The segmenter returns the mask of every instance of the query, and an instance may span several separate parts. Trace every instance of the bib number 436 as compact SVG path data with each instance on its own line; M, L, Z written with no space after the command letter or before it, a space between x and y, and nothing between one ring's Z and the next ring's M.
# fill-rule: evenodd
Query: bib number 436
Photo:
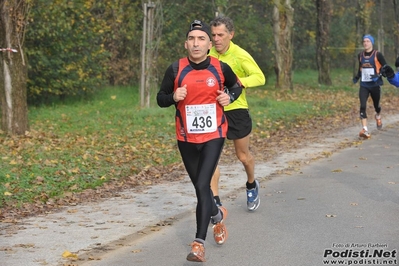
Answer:
M186 114L187 128L189 133L207 133L216 131L216 104L205 104L201 105L186 105Z

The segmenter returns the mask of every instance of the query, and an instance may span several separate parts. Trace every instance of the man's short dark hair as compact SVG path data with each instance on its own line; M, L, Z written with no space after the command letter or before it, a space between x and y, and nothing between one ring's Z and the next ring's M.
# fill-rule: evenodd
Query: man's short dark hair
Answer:
M226 16L218 16L211 21L210 26L219 26L224 24L229 32L231 32L235 31L234 26L233 20Z

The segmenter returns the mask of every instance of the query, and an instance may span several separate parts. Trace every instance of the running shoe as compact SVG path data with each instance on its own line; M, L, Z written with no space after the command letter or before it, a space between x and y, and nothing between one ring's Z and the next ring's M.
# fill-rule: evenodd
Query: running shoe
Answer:
M380 117L378 120L377 115L377 113L375 116L377 129L380 130L382 129L382 122Z
M196 241L193 241L191 245L191 252L188 254L186 259L189 261L200 262L205 262L205 249L204 245Z
M246 190L247 194L247 207L249 211L254 211L258 208L260 203L259 192L259 182L256 180L255 179L256 187L252 189Z
M228 213L227 209L223 206L218 206L218 207L222 213L223 218L221 219L224 221L225 221L228 215Z
M211 218L211 222L215 225L213 225L213 231L214 239L217 244L222 245L225 241L226 240L228 235L226 227L224 223L225 219L226 220L228 213L226 208L222 206L219 207L219 209L222 214L222 218L221 221L214 223Z
M359 133L359 137L366 139L369 139L371 136L369 132L364 129L362 129Z

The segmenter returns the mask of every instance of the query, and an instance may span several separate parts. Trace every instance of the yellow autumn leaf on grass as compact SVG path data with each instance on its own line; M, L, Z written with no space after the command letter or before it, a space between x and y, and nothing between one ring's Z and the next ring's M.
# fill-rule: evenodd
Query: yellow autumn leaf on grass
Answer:
M149 148L153 147L153 144L148 142L146 143L142 146L146 149L150 149Z
M77 167L75 168L70 170L71 172L75 174L80 173L80 171L79 167Z
M110 97L112 98L110 99L115 100L116 99L116 95L114 95Z
M8 163L11 165L15 165L18 163L14 160L12 160Z
M7 191L5 193L4 191L4 196L12 196L12 193L11 193Z
M68 251L64 251L62 255L62 257L67 258L72 258L77 259L78 257L78 255L76 254L74 254Z

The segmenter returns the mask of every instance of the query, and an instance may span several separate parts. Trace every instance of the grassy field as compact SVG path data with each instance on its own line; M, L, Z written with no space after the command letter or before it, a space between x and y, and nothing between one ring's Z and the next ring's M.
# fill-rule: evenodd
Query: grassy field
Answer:
M160 109L153 100L151 108L143 109L139 107L138 89L133 87L120 87L101 90L91 101L59 104L51 106L29 107L30 132L21 137L10 137L0 132L0 217L11 210L26 209L26 205L44 206L53 205L84 191L95 190L108 184L134 180L137 174L146 170L156 168L171 169L173 165L180 163L180 157L176 147L174 132L174 107ZM357 112L358 108L358 100L357 96L358 86L351 83L350 71L336 71L332 75L334 85L329 87L317 85L317 72L308 71L294 74L295 91L275 90L273 80L269 79L265 86L248 90L247 94L254 125L252 141L256 143L264 143L265 149L274 136L288 134L294 129L298 131L306 128L308 132L323 124L323 120L334 118L339 124L341 118ZM393 110L398 107L397 102L390 103L387 99L395 99L399 97L396 88L386 84L382 101L386 100L386 107ZM322 121L316 125L313 121ZM151 178L160 178L155 175Z

